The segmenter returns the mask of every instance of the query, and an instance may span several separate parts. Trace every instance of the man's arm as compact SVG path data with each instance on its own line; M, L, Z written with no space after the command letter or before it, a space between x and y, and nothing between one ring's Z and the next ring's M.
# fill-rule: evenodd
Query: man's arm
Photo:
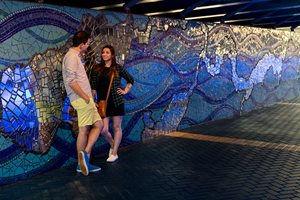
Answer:
M69 55L64 61L65 73L66 74L65 79L65 83L78 95L85 100L86 103L89 103L90 99L90 97L84 92L80 86L76 81L76 72L78 64L77 61L78 63L77 57L73 55Z
M87 104L90 102L90 98L81 88L77 82L71 82L73 83L69 83L70 88L78 95L82 98L84 99Z

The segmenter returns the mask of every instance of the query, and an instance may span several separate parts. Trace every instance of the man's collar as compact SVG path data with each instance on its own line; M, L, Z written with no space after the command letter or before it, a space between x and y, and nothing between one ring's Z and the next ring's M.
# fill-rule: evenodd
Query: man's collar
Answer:
M78 55L80 55L80 50L79 49L75 47L72 47L69 49Z

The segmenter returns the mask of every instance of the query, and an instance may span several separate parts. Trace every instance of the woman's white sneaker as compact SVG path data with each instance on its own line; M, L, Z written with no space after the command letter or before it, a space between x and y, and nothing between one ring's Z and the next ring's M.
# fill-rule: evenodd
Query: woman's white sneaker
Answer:
M106 161L109 162L113 162L117 160L118 159L118 155L115 155L111 154Z

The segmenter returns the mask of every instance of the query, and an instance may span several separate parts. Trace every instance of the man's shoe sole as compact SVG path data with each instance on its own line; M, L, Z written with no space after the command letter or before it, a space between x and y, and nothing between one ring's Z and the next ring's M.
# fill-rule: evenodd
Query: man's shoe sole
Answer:
M78 157L81 171L83 175L87 176L89 173L88 167L86 162L84 152L82 151L80 151Z
M96 172L101 171L101 168L96 168L98 169L90 170L90 172Z
M89 170L89 172L96 172L101 171L101 168L97 168L99 169ZM77 169L75 170L79 173L83 172L79 169Z

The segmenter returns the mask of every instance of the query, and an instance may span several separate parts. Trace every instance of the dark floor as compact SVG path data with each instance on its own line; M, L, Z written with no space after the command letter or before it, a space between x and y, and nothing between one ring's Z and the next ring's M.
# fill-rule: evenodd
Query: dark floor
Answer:
M112 164L105 163L106 155L95 158L92 163L102 166L101 172L93 173L86 177L75 172L75 168L65 168L57 170L14 184L2 187L0 191L0 199L95 199L213 199L251 199L255 200L262 199L300 199L300 98L289 102L279 103L271 107L262 109L234 119L224 120L193 127L180 132L173 133L168 136L162 136L144 143L130 146L122 149L119 153L119 160Z

